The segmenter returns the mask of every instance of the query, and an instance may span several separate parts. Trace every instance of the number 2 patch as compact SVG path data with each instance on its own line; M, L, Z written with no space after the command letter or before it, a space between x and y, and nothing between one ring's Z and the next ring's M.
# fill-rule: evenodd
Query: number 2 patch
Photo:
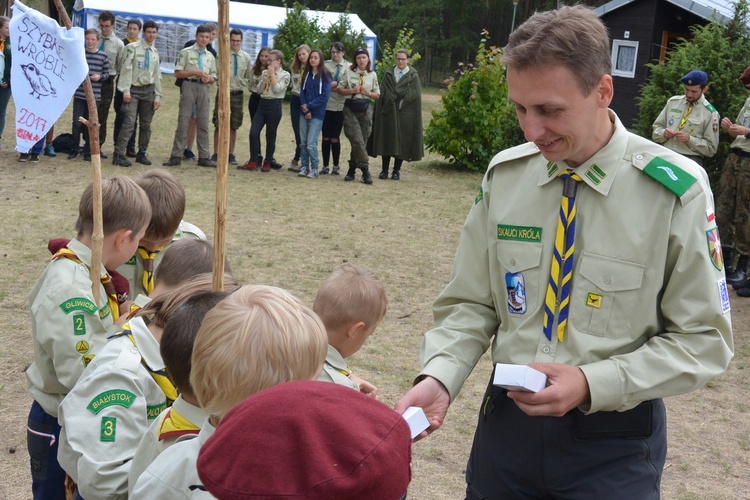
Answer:
M74 330L74 335L86 335L86 324L84 315L77 314L73 316Z
M114 442L116 435L116 417L102 417L101 424L100 441L105 442Z

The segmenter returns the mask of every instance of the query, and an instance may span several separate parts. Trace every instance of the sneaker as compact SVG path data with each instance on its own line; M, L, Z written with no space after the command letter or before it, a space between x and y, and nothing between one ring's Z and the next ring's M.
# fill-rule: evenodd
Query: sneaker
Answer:
M152 165L152 163L148 158L146 154L147 153L139 152L135 158L135 162L138 163L148 166Z
M233 154L229 154L228 160L229 164L236 165L237 165L237 161L235 155Z
M39 155L35 153L31 153L29 156L29 161L33 163L39 163Z
M217 162L218 160L217 153L215 153L210 157L210 161Z
M76 159L79 155L81 153L77 150L76 150L69 153L68 158L70 160Z
M379 175L379 179L384 180L388 179L388 171L386 170L382 170Z
M320 175L325 175L329 174L329 168L328 166L324 166L322 170L320 171Z
M299 164L299 160L295 159L293 159L288 168L289 171L294 172L299 172L300 170Z
M299 177L307 177L308 171L307 167L301 167L298 174Z
M310 171L310 173L305 177L310 178L317 178L319 177L318 170L314 168Z
M216 168L216 162L215 162L208 158L201 158L197 160L197 165L203 167Z
M125 157L121 155L117 154L113 154L113 158L112 163L114 166L129 167L133 164Z
M257 171L258 169L258 163L251 160L248 160L245 164L236 166L238 167L236 168L240 170L244 170Z
M168 161L163 163L163 166L180 166L181 164L182 158L181 158L177 156L172 156Z
M21 153L17 161L20 162L28 162L29 158L29 154L27 153Z
M333 166L333 168L331 172L331 175L338 175L340 174L340 170L339 166Z
M281 170L283 167L283 165L275 160L276 159L272 159L271 161L270 159L270 167L274 170Z
M51 157L55 157L56 153L52 144L48 144L45 148L43 153L45 157L46 156Z
M399 171L393 171L391 177L392 180L398 180L400 179L400 175Z
M195 154L193 153L191 149L185 149L183 155L182 159L189 160L195 160L196 158Z
M361 182L368 185L372 184L373 182L369 169L364 169L366 170L363 170L362 180Z
M128 158L135 158L137 155L137 153L134 148L127 147L129 148L126 149L126 155L124 155Z
M269 160L265 160L262 164L261 169L262 172L268 172L273 168L271 163Z

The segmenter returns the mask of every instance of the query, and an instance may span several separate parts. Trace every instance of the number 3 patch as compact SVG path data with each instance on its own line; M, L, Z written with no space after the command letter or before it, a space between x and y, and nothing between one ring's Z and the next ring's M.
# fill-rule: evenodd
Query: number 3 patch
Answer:
M101 424L100 441L105 442L115 442L116 426L116 417L102 417Z

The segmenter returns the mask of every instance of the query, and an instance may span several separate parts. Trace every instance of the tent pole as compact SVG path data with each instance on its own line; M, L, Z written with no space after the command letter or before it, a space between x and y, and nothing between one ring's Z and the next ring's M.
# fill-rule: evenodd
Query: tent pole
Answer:
M230 127L230 101L229 38L229 0L218 0L218 30L219 36L218 79L218 136L217 159L214 241L213 286L213 291L221 291L224 287L224 275L227 199L227 180Z

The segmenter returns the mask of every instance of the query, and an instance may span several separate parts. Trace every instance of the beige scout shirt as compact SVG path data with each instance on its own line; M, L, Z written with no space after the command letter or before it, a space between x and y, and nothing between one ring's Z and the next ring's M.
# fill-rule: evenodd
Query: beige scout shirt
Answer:
M664 135L666 127L678 133L680 124L687 112L689 104L685 95L671 97L654 123L652 136L653 140L676 152L685 155L700 155L706 157L713 157L717 151L719 140L719 125L720 115L704 96L694 103L693 108L681 131L688 133L690 137L687 143L678 142L673 139L665 140Z
M100 284L98 306L94 304L89 268L92 250L74 238L67 245L84 264L79 264L67 258L60 258L49 263L31 292L29 298L34 349L34 361L26 371L27 382L30 393L49 415L57 417L59 404L78 380L87 365L98 351L107 343L107 336L115 330L106 292ZM105 275L106 269L102 266L100 272Z
M135 500L144 499L208 498L215 498L209 493L201 489L202 484L197 471L197 460L201 446L214 434L216 428L206 419L201 426L201 430L197 438L184 440L180 439L156 458L141 475L132 491L131 499ZM201 487L191 489L191 485Z
M349 369L346 362L337 349L329 344L328 347L326 359L323 366L323 369L317 380L327 382L331 382L352 388L359 392L359 387L348 377Z
M737 123L745 127L750 128L750 97L745 102L737 117ZM737 148L743 151L750 153L750 139L748 139L743 136L737 136L731 144L731 148Z
M102 34L100 41L99 50L100 50L107 54L109 63L109 70L110 78L114 78L119 73L123 59L124 44L122 40L116 37L113 32L109 37L104 37Z
M268 99L282 99L284 98L291 79L290 73L280 68L276 73L277 84L273 85L270 85L270 81L262 77L259 87L261 98ZM267 83L269 84L267 90L266 87Z
M129 300L134 300L137 296L143 292L142 286L143 274L144 270L142 257L137 253L124 264L117 268L117 272L127 279L130 285ZM185 221L181 221L177 231L172 241L176 241L184 238L189 239L206 240L206 236L197 226ZM157 270L163 254L164 249L157 253L154 262L154 269Z
M59 408L59 421L61 428L58 456L59 463L76 482L83 498L126 498L130 465L141 438L147 432L149 425L167 406L166 396L142 362L155 371L165 370L158 344L140 316L128 321L137 346L126 336L112 338L100 351L84 372L79 381L65 398Z
M303 73L291 73L291 94L294 95L299 96L300 92L301 82L301 78Z
M148 430L141 440L136 451L130 467L128 482L128 492L132 494L133 489L138 479L150 464L165 450L177 442L197 437L197 434L187 434L177 438L173 437L159 440L159 430L163 420L169 409L165 409L151 424ZM181 395L171 405L171 411L176 411L197 428L208 418L207 413L202 409L184 400Z
M325 61L325 65L331 73L332 81L339 82L338 85L344 74L350 65L350 63L343 59L338 63L332 60ZM342 95L336 92L332 89L329 99L327 103L326 110L333 111L343 111L345 100L350 96L346 95Z
M150 47L145 40L140 40L126 46L124 52L125 54L118 83L118 90L125 95L130 95L130 90L131 86L140 87L153 84L155 93L155 101L159 103L162 96L160 61L158 52L153 44Z
M252 64L250 55L241 50L237 52L230 52L229 62L230 76L230 91L243 91L248 87L250 79L252 75Z
M610 114L616 129L609 143L584 164L574 169L583 179L577 193L577 223L569 321L563 343L553 333L551 341L543 334L543 304L550 270L562 188L556 171L567 166L546 161L534 144L529 143L501 152L492 161L461 233L451 280L433 304L435 327L424 336L421 374L435 377L444 384L453 400L481 355L491 346L494 363L556 362L581 367L591 390L590 406L580 408L587 412L630 409L643 401L688 392L724 371L733 355L730 308L713 211L713 198L704 170L682 156L628 132L611 110ZM658 183L646 171L656 171L663 179ZM670 190L688 186L680 197Z
M217 78L217 69L216 60L212 54L206 49L200 50L196 44L195 44L181 50L178 55L175 65L175 71L193 71L200 70L204 71L214 78Z
M364 71L354 70L347 68L339 82L339 88L350 89L360 84L360 80L368 92L380 93L379 83L378 85L377 75L375 71L368 72ZM346 95L345 98L362 99L371 99L363 94L357 94L355 95Z

